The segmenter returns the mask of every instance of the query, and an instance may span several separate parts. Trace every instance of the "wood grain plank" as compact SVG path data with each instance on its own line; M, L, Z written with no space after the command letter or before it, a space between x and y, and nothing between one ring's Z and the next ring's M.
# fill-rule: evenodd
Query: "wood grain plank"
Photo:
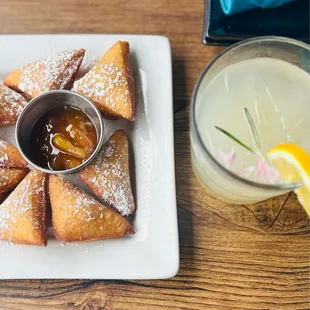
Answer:
M201 42L203 15L203 1L146 0L142 1L116 0L114 2L105 0L89 1L76 0L38 1L1 1L0 2L0 33L125 33L158 34L168 36L171 42L173 59L175 152L181 263L178 275L172 279L161 281L44 280L20 281L0 281L0 309L106 309L245 309L309 309L309 277L310 273L309 260L310 249L309 240L309 221L293 194L281 196L255 205L245 206L237 206L226 204L217 200L204 191L192 173L190 158L189 119L189 107L192 90L197 79L204 66L223 48L219 47L206 47Z

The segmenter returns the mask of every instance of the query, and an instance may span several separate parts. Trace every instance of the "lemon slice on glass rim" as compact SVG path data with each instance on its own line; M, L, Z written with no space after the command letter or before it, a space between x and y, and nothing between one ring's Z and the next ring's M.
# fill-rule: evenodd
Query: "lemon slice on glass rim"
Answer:
M297 195L299 201L310 218L310 155L303 149L297 145L288 143L284 143L276 146L269 150L267 154L268 157L279 172L284 182L289 183L301 182L303 185L294 191Z

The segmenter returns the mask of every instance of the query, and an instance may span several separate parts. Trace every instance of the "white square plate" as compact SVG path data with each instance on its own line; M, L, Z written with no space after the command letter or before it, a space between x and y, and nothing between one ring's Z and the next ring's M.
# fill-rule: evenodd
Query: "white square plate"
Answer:
M127 121L106 121L107 130L106 139L115 129L122 128L128 133L133 145L135 164L136 200L137 210L135 214L133 224L137 234L119 239L83 243L65 244L50 238L47 247L24 246L0 243L0 279L55 278L134 279L148 279L169 278L177 273L179 266L179 252L174 169L173 131L172 74L170 45L167 38L158 36L118 35L5 35L0 37L0 78L19 67L38 59L47 57L54 52L74 48L85 48L86 52L80 72L84 72L91 67L102 54L117 40L124 40L130 42L132 63L136 82L137 104L136 122L130 125ZM14 127L0 128L0 138L6 139L15 144L13 136Z

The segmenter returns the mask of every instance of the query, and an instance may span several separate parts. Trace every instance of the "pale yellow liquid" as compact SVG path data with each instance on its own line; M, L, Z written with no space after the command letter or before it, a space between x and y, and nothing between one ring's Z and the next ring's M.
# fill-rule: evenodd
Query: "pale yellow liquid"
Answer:
M254 142L252 134L244 113L244 108L248 109L255 123L261 142L261 153L264 157L268 150L278 144L288 142L297 144L310 153L310 79L308 74L292 64L280 60L268 58L258 58L240 62L227 67L222 71L203 89L197 101L196 114L198 129L204 143L213 156L222 163L218 153L220 149L227 153L233 150L237 153L230 170L239 172L240 168L257 166L257 157L234 142L217 130L215 126L224 128L249 146L253 146ZM241 176L257 182L264 183L270 182L257 175L255 172ZM211 179L220 185L222 176L218 175L219 179ZM281 183L281 180L275 180L274 183ZM196 159L199 163L199 154Z

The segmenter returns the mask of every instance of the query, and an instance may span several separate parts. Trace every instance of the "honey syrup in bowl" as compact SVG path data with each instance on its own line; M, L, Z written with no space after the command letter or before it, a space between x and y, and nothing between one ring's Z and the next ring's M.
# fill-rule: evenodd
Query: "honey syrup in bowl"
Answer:
M66 170L74 168L80 165L90 157L96 148L97 144L97 133L94 125L86 114L76 107L66 105L55 107L48 111L39 118L33 127L30 140L32 151L33 161L37 163L41 167L56 171L61 170Z

